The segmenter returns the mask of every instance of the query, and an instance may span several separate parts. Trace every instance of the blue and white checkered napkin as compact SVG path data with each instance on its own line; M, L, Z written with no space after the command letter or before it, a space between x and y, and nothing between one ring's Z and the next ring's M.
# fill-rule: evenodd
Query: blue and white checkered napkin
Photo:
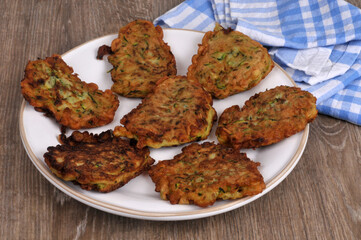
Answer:
M286 70L302 89L310 91L317 97L317 107L320 113L328 115L361 125L361 10L342 0L302 0L298 1L290 0L187 0L163 15L155 19L154 23L163 27L191 29L202 31L213 30L216 21L220 23L226 28L235 28L266 46L271 47L269 51L274 60Z

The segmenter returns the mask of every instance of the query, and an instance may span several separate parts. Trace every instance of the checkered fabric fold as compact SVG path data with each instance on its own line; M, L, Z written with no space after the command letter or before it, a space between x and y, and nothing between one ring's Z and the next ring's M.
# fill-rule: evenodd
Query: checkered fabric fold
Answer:
M232 28L240 31L270 48L269 51L275 62L285 69L301 88L314 94L317 98L317 107L320 113L328 115L361 125L361 10L342 0L302 0L298 1L290 0L187 0L156 19L154 23L163 27L190 29L202 31L208 31L214 28L215 22L219 22L225 28Z

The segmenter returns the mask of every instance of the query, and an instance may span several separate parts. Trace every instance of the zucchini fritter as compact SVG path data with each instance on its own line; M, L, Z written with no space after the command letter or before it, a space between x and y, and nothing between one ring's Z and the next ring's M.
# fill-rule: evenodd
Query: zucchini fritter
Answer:
M163 32L160 26L155 27L151 22L143 20L136 20L121 28L118 37L112 42L111 47L112 54L108 56L108 60L113 66L111 72L111 76L114 83L111 90L125 97L145 97L152 89L160 78L172 75L176 75L176 64L175 59L169 47L163 40Z
M246 103L241 110L237 104L225 110L220 117L216 133L219 143L238 148L255 148L272 144L280 141L303 130L309 122L313 121L317 117L316 102L316 98L310 93L302 90L296 87L282 86L277 87L252 96Z
M217 24L214 30L206 33L203 38L202 43L199 47L198 52L192 59L192 63L188 69L188 78L198 80L206 90L210 92L214 98L222 99L234 94L247 90L257 85L261 80L265 78L272 69L274 64L266 49L259 43L253 40L240 32L229 29L225 30L221 25Z
M235 199L258 194L262 192L265 188L265 184L262 176L257 168L260 164L252 161L248 159L245 153L241 153L237 150L209 142L201 144L194 143L183 148L181 153L177 155L171 160L160 161L157 165L152 166L148 172L156 186L156 191L160 193L162 199L169 200L171 204L195 204L201 207L206 207L213 204L218 199Z
M101 91L95 83L87 83L80 80L77 76L77 74L73 74L73 69L65 63L59 55L54 55L43 60L29 61L25 71L25 76L21 83L21 90L24 97L37 111L45 112L47 116L53 117L62 125L74 129L87 128L91 128L104 125L109 123L113 120L115 112L119 105L119 101L116 95L111 92L111 90Z
M79 184L84 190L93 190L101 192L109 192L119 188L143 172L149 169L149 166L153 164L154 160L149 155L149 148L138 149L133 146L126 140L119 138L113 137L111 131L104 132L98 135L94 135L87 132L80 133L76 131L69 137L61 136L62 144L55 147L48 147L48 152L44 154L45 162L54 174L65 181L72 181Z
M142 148L146 146L157 148L165 146L172 146L199 140L205 139L209 134L216 118L216 112L212 106L212 98L209 93L205 91L199 83L190 81L185 76L173 76L171 77L166 77L158 81L157 85L153 92L143 99L140 105L122 118L120 122L124 127L116 127L114 131L114 136L122 136L138 140L137 147Z

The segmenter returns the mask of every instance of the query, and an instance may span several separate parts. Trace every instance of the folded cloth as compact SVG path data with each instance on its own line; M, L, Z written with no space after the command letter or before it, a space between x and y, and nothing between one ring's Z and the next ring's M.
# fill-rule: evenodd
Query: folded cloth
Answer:
M232 28L240 31L266 46L270 47L269 51L274 61L284 68L302 89L309 91L317 97L317 107L320 113L328 115L361 125L361 10L342 0L302 0L298 1L290 0L187 0L158 18L154 20L154 24L164 27L191 29L202 31L208 31L214 28L216 21L226 28Z

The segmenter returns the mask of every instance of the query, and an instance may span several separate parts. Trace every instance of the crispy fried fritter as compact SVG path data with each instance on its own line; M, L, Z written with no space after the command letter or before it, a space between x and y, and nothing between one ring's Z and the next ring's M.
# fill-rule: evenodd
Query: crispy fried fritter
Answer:
M172 76L159 80L156 87L152 93L142 100L142 103L121 119L121 123L125 127L116 127L114 131L115 136L123 136L138 140L137 147L141 148L148 146L155 148L178 145L207 138L212 128L213 122L216 118L216 112L212 106L212 96L202 88L199 83L190 81L185 76Z
M265 184L262 176L258 170L259 163L253 162L247 158L246 154L233 149L225 147L219 144L206 142L201 144L194 143L182 149L182 153L178 154L171 160L160 161L148 171L152 179L156 186L156 191L160 193L162 199L169 200L171 204L189 204L193 203L201 207L206 207L213 204L218 199L235 199L258 194L262 192L265 188Z
M146 148L142 149L138 149L133 146L126 140L119 138L113 137L110 130L99 135L94 135L87 132L82 133L75 131L70 137L60 136L63 144L55 147L48 147L48 152L44 154L45 161L48 166L55 175L64 180L80 184L81 188L88 190L93 190L101 192L109 192L119 188L143 172L149 169L149 166L153 164L154 160L149 155L149 150Z
M111 71L111 76L114 83L111 90L125 97L144 97L152 90L159 79L165 76L176 75L176 64L175 59L169 47L163 40L163 32L160 26L155 27L151 22L143 20L136 20L121 28L117 39L113 40L111 46L112 54L108 57L108 61L115 67Z
M280 141L303 130L309 122L313 121L317 117L316 102L316 98L310 93L302 90L296 87L280 86L255 95L246 102L241 110L237 104L225 110L220 117L216 133L219 143L238 148L255 148L272 144Z
M234 94L247 90L257 85L261 80L265 78L272 69L274 64L266 49L259 43L253 40L240 32L229 29L225 30L218 23L214 30L206 33L203 38L202 43L199 47L197 54L193 56L191 64L188 69L188 78L198 80L206 90L210 92L214 98L222 99Z
M59 55L54 55L43 60L30 61L27 65L24 78L21 82L21 89L24 97L36 110L47 113L46 115L53 117L62 125L73 129L90 128L104 125L109 123L113 120L115 112L119 105L119 101L116 95L109 90L103 91L99 90L97 85L93 83L85 83L78 78L77 74L73 74L73 69L65 63Z

